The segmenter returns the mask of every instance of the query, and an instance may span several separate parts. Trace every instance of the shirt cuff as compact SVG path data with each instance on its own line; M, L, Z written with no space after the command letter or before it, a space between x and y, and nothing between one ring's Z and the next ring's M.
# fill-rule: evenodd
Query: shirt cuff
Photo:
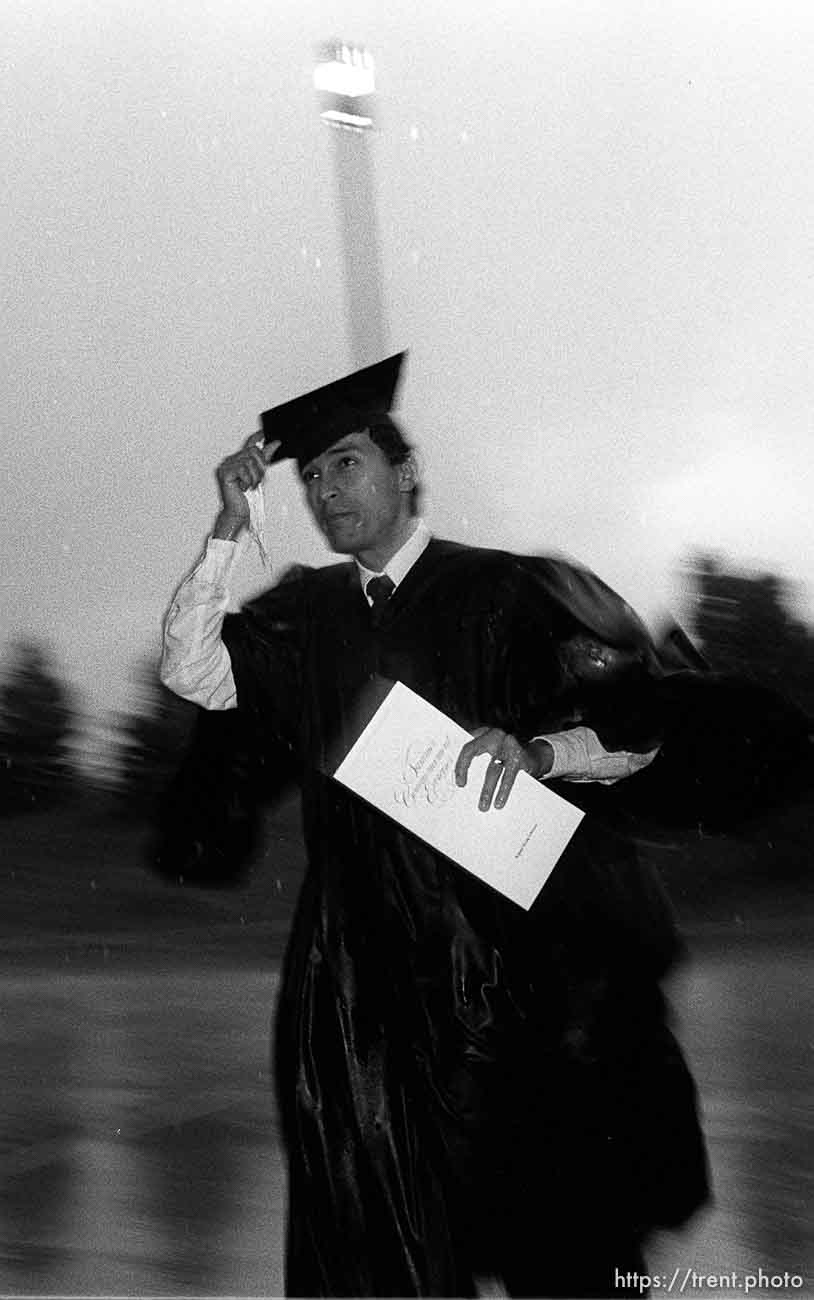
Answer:
M219 576L223 578L228 578L234 566L240 547L240 542L232 540L215 538L210 536L208 540L202 557L194 572L197 574L203 571L206 575Z
M548 743L553 751L553 763L543 779L565 777L589 770L590 760L584 735L584 727L558 733L548 734L534 738Z
M658 752L658 748L644 753L625 751L607 751L592 728L580 726L561 732L534 738L547 741L553 751L554 757L551 769L542 779L560 778L575 782L594 782L604 784L613 784L649 765Z

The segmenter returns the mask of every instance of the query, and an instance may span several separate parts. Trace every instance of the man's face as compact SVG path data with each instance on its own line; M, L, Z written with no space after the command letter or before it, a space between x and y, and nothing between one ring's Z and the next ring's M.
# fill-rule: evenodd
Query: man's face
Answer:
M414 483L414 471L411 463L392 465L366 430L345 436L302 468L301 476L310 510L333 550L358 557L368 567L382 567L402 542L405 524L410 516L410 493Z

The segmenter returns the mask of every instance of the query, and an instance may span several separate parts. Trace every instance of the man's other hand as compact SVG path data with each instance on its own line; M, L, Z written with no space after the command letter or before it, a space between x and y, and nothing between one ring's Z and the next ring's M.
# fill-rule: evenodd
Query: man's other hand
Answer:
M480 755L487 754L491 756L486 772L479 800L479 809L489 811L494 799L494 809L500 809L506 804L519 771L524 771L537 780L546 775L553 763L553 750L545 739L536 739L524 745L513 736L498 728L481 727L475 731L472 739L464 745L457 759L455 771L456 784L465 786L471 762Z
M225 458L217 468L216 475L222 502L222 507L213 532L215 537L233 540L250 521L250 509L246 493L261 483L273 456L280 444L276 440L262 446L262 434L255 432L249 436L237 452Z

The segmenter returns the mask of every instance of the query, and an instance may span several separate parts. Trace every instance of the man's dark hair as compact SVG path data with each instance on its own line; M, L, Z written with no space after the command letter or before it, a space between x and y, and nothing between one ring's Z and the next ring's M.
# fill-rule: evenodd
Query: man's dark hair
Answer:
M396 465L405 463L413 453L413 449L400 428L390 416L383 416L368 424L368 431L372 442L382 450L389 464ZM413 487L411 493L410 510L412 515L417 515L419 508L420 486L417 482Z
M409 457L413 449L394 420L388 416L383 416L372 421L368 426L369 435L374 443L381 448L390 464L400 464L405 462Z

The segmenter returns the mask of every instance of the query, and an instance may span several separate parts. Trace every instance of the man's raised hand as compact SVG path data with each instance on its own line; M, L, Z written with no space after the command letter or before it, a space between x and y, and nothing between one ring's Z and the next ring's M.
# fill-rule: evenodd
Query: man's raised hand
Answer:
M280 443L276 440L263 445L261 433L255 432L248 437L237 452L225 458L217 468L216 475L222 503L222 508L213 531L213 537L233 540L250 521L250 508L246 493L260 484Z

